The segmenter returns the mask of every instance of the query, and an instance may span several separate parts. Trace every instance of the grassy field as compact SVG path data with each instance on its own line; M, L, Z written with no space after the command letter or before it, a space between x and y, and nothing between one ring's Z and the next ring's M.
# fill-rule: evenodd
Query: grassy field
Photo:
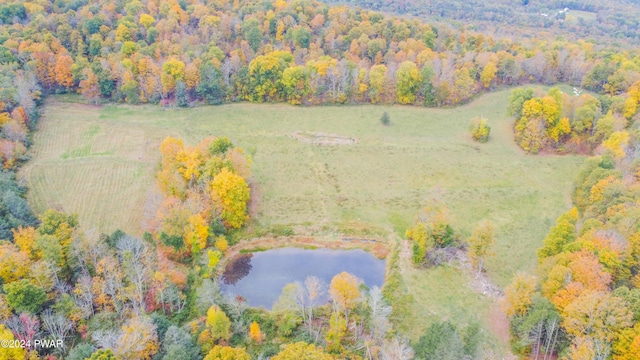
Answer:
M170 135L184 138L187 143L195 144L207 136L228 136L253 157L253 181L256 185L257 215L252 221L262 227L281 225L314 227L336 232L367 228L382 234L403 234L422 208L435 199L449 206L456 230L466 237L481 219L490 219L497 227L496 255L486 263L491 277L499 286L504 286L517 271L531 269L535 262L535 250L558 215L569 208L571 183L583 159L578 156L527 156L512 141L511 120L505 114L508 90L484 95L468 105L452 109L431 109L395 106L296 107L285 105L237 104L189 109L165 110L151 106L93 106L76 103L74 98L50 98L34 138L33 157L21 170L29 185L28 199L38 213L50 208L79 213L82 227L108 233L118 228L139 235L159 156L158 148L163 138ZM458 322L473 317L484 317L489 308L482 296L464 288L465 277L452 271L446 285L435 272L411 271L405 280L425 313L449 317ZM468 125L473 116L485 116L493 130L488 144L477 144L470 139ZM343 145L318 145L305 142L319 133L349 138ZM384 110L391 116L391 126L381 126L379 119ZM321 136L320 141L333 140Z
M587 22L592 22L596 20L597 18L597 14L593 12L582 11L578 10L571 10L567 12L566 19L567 22L576 22L579 20L577 19L582 19Z

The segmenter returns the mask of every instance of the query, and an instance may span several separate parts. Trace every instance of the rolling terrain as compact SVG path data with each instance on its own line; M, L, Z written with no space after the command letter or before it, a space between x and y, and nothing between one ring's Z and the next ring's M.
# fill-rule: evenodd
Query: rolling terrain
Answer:
M142 234L146 216L153 212L155 175L159 158L159 145L166 136L178 136L193 144L208 136L228 136L252 156L253 217L251 227L287 226L297 231L309 231L321 235L348 233L366 234L391 239L401 237L423 207L434 201L445 203L450 209L456 231L465 239L481 219L489 219L497 225L495 255L487 261L488 275L499 286L504 286L516 272L531 270L536 263L535 252L556 216L570 207L569 194L572 180L583 160L582 156L564 155L527 156L513 143L512 121L504 112L509 91L500 91L483 96L467 105L450 109L431 109L397 106L298 107L287 105L236 104L176 110L166 110L151 106L108 105L99 107L80 103L72 96L50 98L43 110L44 116L34 137L33 157L20 172L29 184L28 198L37 213L51 207L78 214L86 229L104 233L120 229L138 235ZM418 314L408 323L411 337L415 340L432 320L445 318L461 325L476 321L486 324L495 303L469 287L467 275L454 267L440 267L430 271L420 271L407 266L403 272L403 279L414 300L411 310ZM470 119L477 114L488 118L493 131L487 145L471 141L468 129ZM380 125L379 118L383 111L390 113L391 126Z

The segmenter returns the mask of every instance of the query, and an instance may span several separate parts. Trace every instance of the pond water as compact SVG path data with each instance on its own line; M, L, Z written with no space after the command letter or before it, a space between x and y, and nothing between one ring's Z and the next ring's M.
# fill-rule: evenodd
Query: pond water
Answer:
M383 285L386 265L385 259L378 259L372 255L362 250L343 250L317 249L309 250L294 248L284 248L239 255L230 262L226 267L220 282L221 290L227 294L239 295L245 298L249 306L271 309L281 293L285 285L298 281L302 283L309 276L315 276L323 280L328 286L334 276L344 271L348 272L362 280L369 287Z

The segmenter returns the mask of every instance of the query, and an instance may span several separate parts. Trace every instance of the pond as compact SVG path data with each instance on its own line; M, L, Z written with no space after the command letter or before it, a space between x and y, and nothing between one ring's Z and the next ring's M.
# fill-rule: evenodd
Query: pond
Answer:
M221 289L225 294L239 295L245 298L249 306L270 309L278 299L285 285L295 282L303 283L308 276L315 276L323 280L328 286L334 276L344 271L348 272L362 280L368 287L377 286L382 287L384 280L386 265L385 259L378 259L372 255L362 250L346 250L282 248L247 254L242 254L233 259L226 267L220 282Z

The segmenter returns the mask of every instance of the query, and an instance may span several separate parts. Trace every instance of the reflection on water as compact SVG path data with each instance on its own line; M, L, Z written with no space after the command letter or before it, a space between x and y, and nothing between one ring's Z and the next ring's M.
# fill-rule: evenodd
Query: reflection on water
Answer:
M296 281L303 282L309 276L316 276L328 284L334 276L341 272L346 271L361 279L368 286L382 286L386 267L385 260L381 260L362 250L339 250L321 249L309 250L293 248L283 248L248 254L244 254L234 259L226 268L221 280L221 290L227 294L240 295L246 299L249 306L271 309L281 293L285 285Z
M251 259L253 256L253 254L242 254L237 256L226 266L223 274L221 278L223 284L228 285L234 285L240 280L245 277L250 273L252 268Z

